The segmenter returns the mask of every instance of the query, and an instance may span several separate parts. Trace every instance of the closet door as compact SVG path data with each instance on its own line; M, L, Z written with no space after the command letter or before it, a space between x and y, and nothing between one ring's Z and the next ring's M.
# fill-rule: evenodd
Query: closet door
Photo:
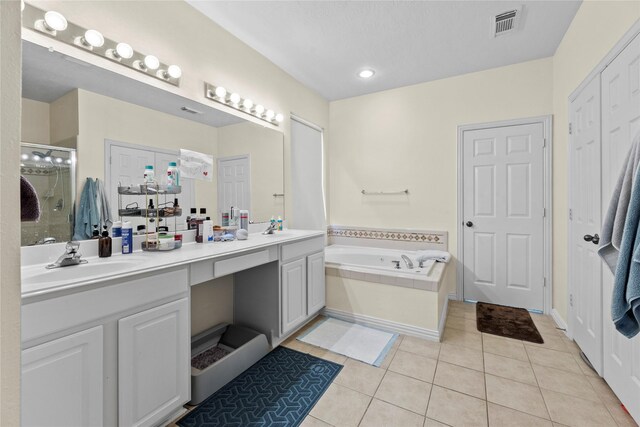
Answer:
M597 253L598 245L591 240L585 240L585 236L594 236L599 233L601 221L601 145L600 122L600 76L596 76L570 105L571 136L570 141L571 170L570 175L570 270L571 292L569 302L573 338L587 357L598 373L602 373L602 262Z
M602 142L603 202L602 211L606 212L612 191L632 140L640 131L640 35L633 40L602 73ZM610 308L613 283L613 276L607 268L603 268L604 372L605 379L635 419L640 421L640 344L640 335L629 340L616 331L611 318Z

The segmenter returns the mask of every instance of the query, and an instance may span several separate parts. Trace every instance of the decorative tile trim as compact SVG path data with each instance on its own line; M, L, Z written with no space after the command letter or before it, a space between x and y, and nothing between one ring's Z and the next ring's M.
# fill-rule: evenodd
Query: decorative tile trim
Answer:
M446 245L446 233L440 232L429 232L402 230L391 230L363 228L334 226L328 226L327 231L328 237L340 237L384 240L410 242L426 243Z

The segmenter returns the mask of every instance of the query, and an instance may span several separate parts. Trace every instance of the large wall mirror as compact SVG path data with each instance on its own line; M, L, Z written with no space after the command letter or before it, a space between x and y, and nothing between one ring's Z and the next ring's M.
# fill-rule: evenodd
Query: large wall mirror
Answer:
M232 206L249 210L251 222L268 222L272 216L284 218L284 145L282 133L226 113L64 55L23 40L23 108L22 121L24 177L33 184L41 202L41 216L39 222L22 222L22 245L29 245L65 241L73 237L74 208L88 179L102 181L110 204L111 218L119 220L118 208L133 203L144 204L146 200L130 196L118 198L116 186L142 183L145 166L153 164L158 181L162 183L169 162L177 160L180 148L207 154L213 157L213 181L182 179L183 192L177 197L184 214L175 222L168 221L167 226L185 230L187 216L192 208L204 208L215 223L221 223L221 214ZM84 215L76 209L75 215Z

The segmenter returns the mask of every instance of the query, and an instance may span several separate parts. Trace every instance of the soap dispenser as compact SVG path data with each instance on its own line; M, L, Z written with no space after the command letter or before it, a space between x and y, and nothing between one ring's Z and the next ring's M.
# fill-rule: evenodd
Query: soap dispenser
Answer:
M101 236L98 241L99 247L99 257L103 258L106 257L110 257L112 254L112 238L110 237L107 228L109 228L105 225Z

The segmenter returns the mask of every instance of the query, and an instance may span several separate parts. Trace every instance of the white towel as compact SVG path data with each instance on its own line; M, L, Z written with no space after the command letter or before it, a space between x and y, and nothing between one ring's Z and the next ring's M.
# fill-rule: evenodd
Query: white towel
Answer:
M448 263L451 257L451 254L445 251L435 250L423 250L416 252L416 259L418 262L430 260L434 260L440 262Z
M111 211L108 199L105 192L104 185L100 179L96 179L96 199L97 211L100 218L100 231L102 231L102 227L106 225L109 229L113 222L111 215Z

